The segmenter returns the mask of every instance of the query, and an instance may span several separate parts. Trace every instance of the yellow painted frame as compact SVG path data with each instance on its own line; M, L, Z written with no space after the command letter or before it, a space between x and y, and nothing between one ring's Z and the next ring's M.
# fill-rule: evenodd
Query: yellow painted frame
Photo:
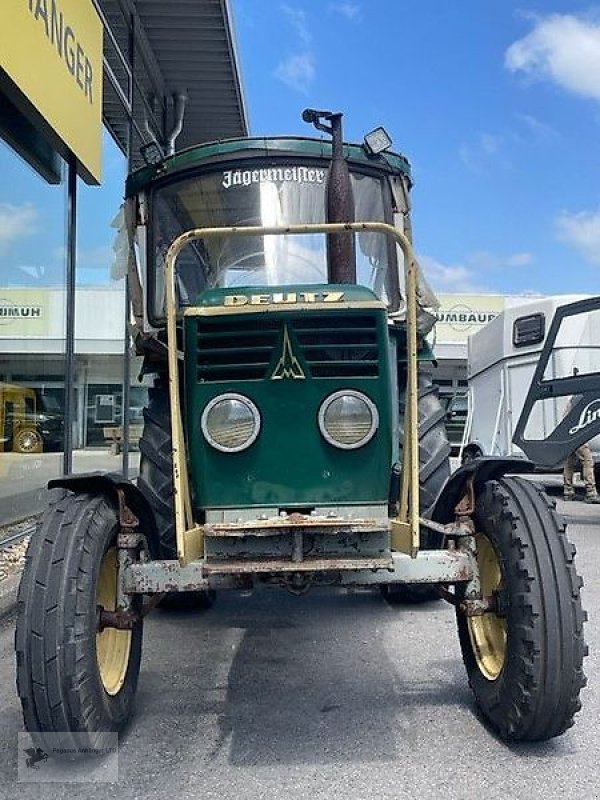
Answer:
M417 386L417 275L416 259L411 243L406 235L389 224L381 222L357 222L353 223L330 223L281 226L247 226L192 229L182 234L173 241L167 252L165 260L166 310L170 406L172 438L175 522L178 561L183 565L202 557L203 541L202 527L195 525L193 519L179 386L179 356L176 337L177 312L175 287L176 263L181 250L192 241L220 236L243 236L359 232L381 233L392 238L404 254L407 334L407 395L405 431L409 431L404 443L402 478L398 517L391 521L392 549L406 551L414 558L418 555L420 543L419 516L419 476Z

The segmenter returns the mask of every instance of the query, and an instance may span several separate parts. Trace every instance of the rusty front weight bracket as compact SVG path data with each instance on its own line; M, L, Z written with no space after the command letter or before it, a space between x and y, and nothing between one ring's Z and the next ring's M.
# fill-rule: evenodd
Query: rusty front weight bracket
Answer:
M139 527L139 520L127 504L125 492L122 488L117 488L119 521L120 529L117 539L118 557L119 570L117 584L117 610L113 612L102 610L99 622L99 630L108 625L112 627L122 627L115 624L116 618L110 622L106 622L102 626L102 618L107 621L111 615L133 615L138 618L138 612L133 608L132 598L123 591L123 583L122 578L127 568L138 558L140 553L145 547L145 537L135 530ZM119 617L118 621L125 626L125 617Z
M464 495L454 509L456 517L456 527L468 533L458 541L458 546L469 553L473 564L473 575L470 581L464 585L464 591L451 593L446 590L443 595L445 599L452 603L463 613L468 617L479 616L489 612L495 612L497 608L497 602L495 596L485 597L482 594L477 558L477 546L475 536L475 526L472 516L475 510L475 495L473 483L473 476L466 481Z
M474 527L472 519L472 515L475 509L475 499L473 483L473 476L467 480L465 487L465 492L459 503L455 506L454 513L456 514L458 526L467 526L470 530L474 531Z
M107 610L101 606L97 606L97 628L98 632L102 632L106 628L115 628L121 630L132 630L160 601L164 595L160 593L155 595L138 609L131 607L128 609L123 609L119 608L113 611Z
M119 521L122 531L131 531L136 529L139 524L139 520L127 505L126 500L125 491L121 488L117 488L118 503L119 509Z
M141 560L140 555L145 551L146 543L144 535L136 530L139 524L139 519L127 505L125 491L121 488L117 488L119 524L120 528L117 538L118 560L117 591L117 607L114 611L106 609L102 606L97 606L97 629L100 633L106 628L114 628L122 630L132 630L141 620L148 613L153 609L164 595L158 593L143 605L134 598L123 591L123 582L122 578L127 568L137 560Z

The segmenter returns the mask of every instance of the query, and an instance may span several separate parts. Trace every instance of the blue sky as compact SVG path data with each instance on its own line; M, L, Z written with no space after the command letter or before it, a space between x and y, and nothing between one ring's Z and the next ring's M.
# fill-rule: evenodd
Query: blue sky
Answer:
M545 0L533 3L504 0L274 0L232 0L252 134L313 134L299 116L305 106L344 111L346 139L360 141L364 133L382 123L394 139L394 146L412 161L415 179L413 220L417 249L432 286L439 291L547 292L600 292L600 3ZM4 283L61 282L64 266L64 187L47 187L0 142L0 280ZM80 186L80 281L87 283L107 281L114 234L108 226L122 198L124 163L111 139L105 134L104 184L100 189Z
M546 1L533 3L498 0L349 0L337 2L310 0L282 3L266 0L234 0L234 13L251 126L253 134L311 133L299 116L305 106L344 111L347 139L361 140L365 132L382 123L394 139L395 148L409 157L414 168L413 219L417 249L434 287L440 291L559 292L600 292L600 4Z
M48 185L5 144L0 142L0 286L63 286L65 278L66 205L66 185ZM78 180L78 253L77 276L79 283L89 285L108 284L118 288L117 283L110 280L110 269L114 255L112 247L116 232L109 226L122 202L126 169L125 159L109 135L103 132L103 184L99 187L90 187Z

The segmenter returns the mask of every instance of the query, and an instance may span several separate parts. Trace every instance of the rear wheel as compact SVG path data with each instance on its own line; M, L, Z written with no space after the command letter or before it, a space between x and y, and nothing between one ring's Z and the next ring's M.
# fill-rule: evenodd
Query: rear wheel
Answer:
M139 443L140 455L140 473L137 484L153 510L157 534L149 539L149 547L153 557L159 559L173 560L177 558L174 505L172 444L168 390L162 386L149 389L149 405L144 410L144 428ZM175 593L165 596L160 603L160 607L175 609L193 606L200 609L207 609L213 604L215 595L213 591Z
M545 494L531 482L520 478L507 477L487 483L477 499L474 516L478 561L483 596L496 598L496 611L468 619L459 609L457 615L460 644L470 684L482 714L502 738L513 740L540 741L560 735L573 724L573 716L580 709L579 693L585 682L582 664L587 651L583 636L583 624L586 617L581 605L580 588L582 584L574 565L575 548L567 541L564 523Z
M138 622L131 631L98 628L98 606L110 611L116 609L118 566L116 540L119 526L116 508L103 496L67 493L49 508L30 543L19 590L16 632L17 684L25 725L35 744L50 755L69 758L79 757L84 749L102 748L113 744L106 735L121 730L131 714L140 666L143 622Z
M438 388L433 383L432 376L427 372L420 372L418 376L419 459L419 493L421 514L425 515L432 506L450 474L450 457L451 449L444 424L445 414L438 396ZM426 584L390 584L382 587L382 594L389 603L421 603L439 599L439 594L434 586ZM402 397L400 405L400 461L402 457L404 436L403 419L406 398ZM422 546L428 546L426 540Z

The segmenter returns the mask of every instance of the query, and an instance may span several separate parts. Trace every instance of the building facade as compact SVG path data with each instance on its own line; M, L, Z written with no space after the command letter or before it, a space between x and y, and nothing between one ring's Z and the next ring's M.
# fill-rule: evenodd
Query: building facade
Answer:
M136 457L129 458L128 429L134 443L147 388L136 380L140 366L131 355L127 323L125 282L111 280L115 231L111 224L122 201L126 174L143 163L142 150L147 145L184 147L204 141L247 135L248 129L229 0L179 0L177 4L132 0L35 0L0 4L0 236L0 526L42 507L46 481L61 474L103 468L128 472Z

